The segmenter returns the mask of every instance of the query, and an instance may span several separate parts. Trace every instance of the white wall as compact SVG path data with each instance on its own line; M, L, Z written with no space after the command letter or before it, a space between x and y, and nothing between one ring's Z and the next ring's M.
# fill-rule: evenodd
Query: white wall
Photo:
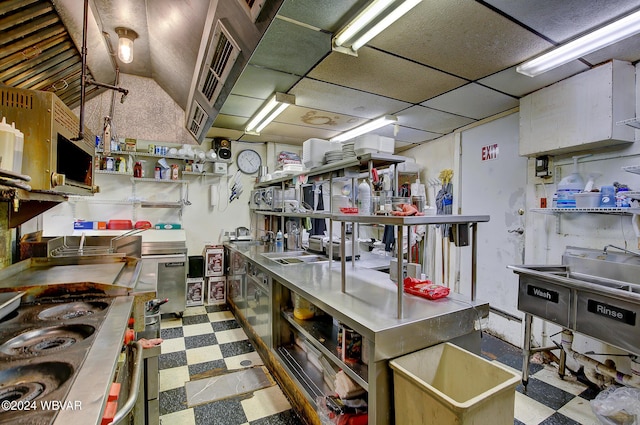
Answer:
M596 182L596 187L616 181L628 184L633 190L640 190L640 176L622 171L622 166L640 165L640 143L635 143L611 148L585 152L578 151L562 156L552 157L554 177L545 181L535 177L534 160L529 158L526 195L525 264L559 264L566 246L577 246L598 249L602 249L607 243L638 251L639 235L635 234L631 223L632 217L627 215L581 214L550 215L530 212L531 208L539 208L540 197L547 197L550 203L557 184L562 178L573 171L572 155L592 154L579 161L579 170L586 182L589 173L601 173ZM457 168L456 152L457 138L454 134L425 144L402 153L408 156L414 156L417 162L426 167L420 177L427 183L430 177L436 177L441 168ZM592 350L599 353L620 353L617 349L581 335L575 335L574 348L578 351L583 352ZM538 346L551 345L551 335L559 331L559 327L534 319L533 339ZM624 370L628 370L628 358L612 357L616 364ZM459 185L454 185L454 199L459 196ZM640 88L636 83L636 100L640 99ZM569 367L575 370L578 366L569 359ZM640 115L639 101L636 101L636 116ZM605 361L605 356L598 356L598 360ZM466 263L462 262L460 267L469 267ZM431 203L432 190L429 194Z
M204 244L219 242L222 231L230 231L240 226L250 227L250 218L248 206L249 196L256 176L240 175L243 191L239 199L229 202L229 181L238 169L231 163L226 176L220 177L187 176L190 205L183 208L181 217L176 209L150 209L132 205L129 201L132 197L153 201L176 201L186 196L186 191L180 191L183 185L163 183L138 183L134 186L128 176L96 174L95 182L100 188L100 193L88 198L74 198L68 202L62 203L22 226L22 234L42 229L44 236L72 235L74 218L94 221L114 219L147 220L154 224L161 222L179 222L186 229L188 255L201 255ZM113 118L114 129L121 138L136 138L141 146L151 143L172 146L196 143L184 127L184 112L152 79L123 74L119 85L131 91L124 103L120 103L120 95L116 93L116 100ZM87 102L85 109L85 125L96 134L101 134L104 116L109 114L111 103L111 90ZM270 162L265 145L261 143L232 142L232 159L243 148L255 149L262 157L264 163ZM220 202L214 206L210 206L211 185L218 187ZM205 141L200 148L206 151L210 148L210 141ZM153 157L144 159L154 161ZM152 168L147 167L148 174Z

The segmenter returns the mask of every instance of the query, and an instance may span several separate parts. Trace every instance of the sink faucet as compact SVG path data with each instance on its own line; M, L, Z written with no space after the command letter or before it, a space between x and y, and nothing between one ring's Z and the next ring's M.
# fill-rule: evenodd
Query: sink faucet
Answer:
M262 240L267 243L272 244L275 239L275 235L273 231L265 231Z
M603 250L603 253L606 257L607 253L607 249L609 248L613 248L624 252L632 255L640 257L640 253L629 250L609 244L610 245L606 245Z

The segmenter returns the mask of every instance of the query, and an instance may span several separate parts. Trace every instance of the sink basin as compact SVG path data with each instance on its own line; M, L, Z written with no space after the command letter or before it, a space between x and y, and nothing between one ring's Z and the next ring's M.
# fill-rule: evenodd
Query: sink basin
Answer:
M328 261L328 257L322 255L310 253L305 251L290 251L288 252L262 253L262 255L270 260L283 265L290 265L310 263L321 262Z

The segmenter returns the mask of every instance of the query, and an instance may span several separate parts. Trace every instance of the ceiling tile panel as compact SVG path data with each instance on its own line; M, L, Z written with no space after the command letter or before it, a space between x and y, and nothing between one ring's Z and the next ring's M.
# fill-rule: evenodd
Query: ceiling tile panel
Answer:
M372 119L387 114L393 114L410 106L412 104L356 90L307 78L304 78L289 93L296 95L296 105L363 118Z
M560 1L538 0L484 0L489 4L501 10L507 15L531 28L557 43L566 41L594 27L640 8L640 0L564 0Z
M436 110L418 105L417 105L397 114L400 125L435 133L446 134L458 128L462 127L475 121L475 120Z
M297 106L291 106L278 116L275 121L283 123L333 131L342 132L353 128L366 122L366 119L314 109Z
M499 91L515 96L521 97L558 81L589 69L589 67L583 63L577 60L535 77L529 77L516 72L514 67L508 69L479 80L479 83Z
M531 32L477 2L466 0L442 0L438 1L423 1L403 17L371 41L370 45L464 78L474 80L510 67L523 61L548 48L550 44Z
M471 83L464 86L441 95L421 104L424 106L462 116L477 119L482 119L515 107L519 106L519 100L513 97L498 92L474 83Z
M274 121L267 126L261 133L261 137L270 140L275 137L280 136L299 140L299 144L300 144L309 138L313 138L328 139L338 134L340 132L311 127L307 127L277 122Z
M309 77L374 93L384 96L413 103L418 103L431 98L441 93L463 85L467 81L390 54L366 47L359 49L357 57L335 52L331 54L309 73Z
M318 31L283 20L275 18L250 60L251 64L283 72L302 76L331 51L331 38L330 34Z
M227 115L231 115L239 117L244 117L246 122L265 102L265 100L250 97L233 95L233 94L228 96L228 97L220 111L221 114Z
M397 133L394 126L387 126L377 130L375 134L387 137L393 138L396 142L419 143L426 141L435 139L442 136L442 134L425 131L399 125L397 131Z
M295 75L249 65L245 69L240 76L233 88L231 94L258 98L266 100L275 92L286 92L301 78Z
M329 32L336 32L344 23L344 16L353 16L359 10L366 5L367 0L296 0L294 1L286 1L278 12L278 15L322 29Z

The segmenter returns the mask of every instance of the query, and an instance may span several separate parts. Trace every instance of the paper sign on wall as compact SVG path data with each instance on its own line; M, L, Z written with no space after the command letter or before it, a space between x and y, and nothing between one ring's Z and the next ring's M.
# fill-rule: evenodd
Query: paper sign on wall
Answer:
M498 153L499 151L498 144L493 144L491 145L487 145L482 147L482 161L492 160L497 159Z

